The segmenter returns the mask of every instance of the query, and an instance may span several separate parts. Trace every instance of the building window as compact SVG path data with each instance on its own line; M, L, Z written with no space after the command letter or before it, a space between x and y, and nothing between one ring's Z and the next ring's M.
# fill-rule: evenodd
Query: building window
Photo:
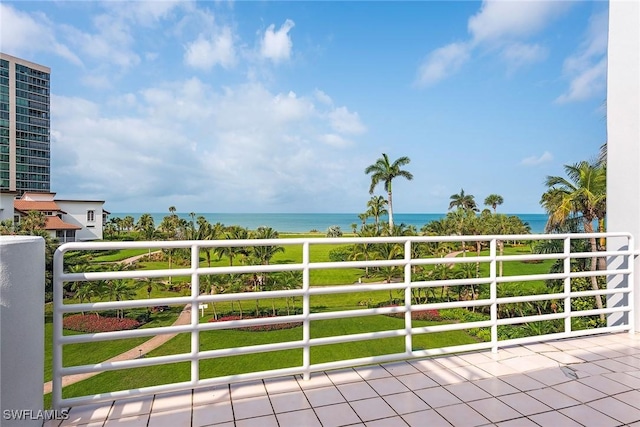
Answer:
M95 220L95 211L93 210L88 210L87 213L87 222L94 222Z

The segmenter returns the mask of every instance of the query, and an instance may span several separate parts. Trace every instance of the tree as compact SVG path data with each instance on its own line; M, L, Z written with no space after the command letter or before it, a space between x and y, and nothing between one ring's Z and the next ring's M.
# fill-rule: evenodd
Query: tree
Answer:
M502 196L495 194L491 194L485 198L484 203L487 206L491 206L494 212L495 215L497 207L497 206L502 204L504 201Z
M326 234L327 237L342 237L343 234L340 228L341 227L337 225L333 225L333 226L328 227Z
M567 178L559 176L547 176L545 183L549 189L542 197L541 203L548 213L553 223L562 224L570 217L580 217L585 233L594 233L593 221L598 221L598 231L603 231L606 212L606 166L600 164L583 161L572 165L565 165L564 167ZM598 266L598 256L592 256L590 266L590 271L596 271ZM589 240L592 252L597 252L598 248L596 238L592 236ZM599 290L596 275L591 277L591 285L593 290ZM599 310L603 307L601 295L596 295L596 305ZM604 314L600 314L600 319L604 322Z
M478 211L478 209L473 195L466 194L462 188L460 193L451 195L450 198L449 210L456 208L460 208L476 212Z
M379 231L380 230L379 223L380 216L384 215L389 213L385 207L387 205L387 201L381 196L374 196L366 203L369 208L367 212L366 211L367 215L373 217L375 222L376 229Z
M31 210L33 211L28 211L27 215L21 218L19 227L22 234L33 234L35 230L43 230L46 225L46 217L43 211L35 211Z
M373 194L374 190L378 183L383 182L387 197L389 221L389 228L393 231L393 219L392 184L393 179L400 177L406 178L408 180L413 180L413 175L409 172L400 168L410 163L410 159L405 156L401 157L390 163L388 155L382 152L382 157L377 159L376 163L368 166L365 170L365 174L371 174L371 183L369 193Z

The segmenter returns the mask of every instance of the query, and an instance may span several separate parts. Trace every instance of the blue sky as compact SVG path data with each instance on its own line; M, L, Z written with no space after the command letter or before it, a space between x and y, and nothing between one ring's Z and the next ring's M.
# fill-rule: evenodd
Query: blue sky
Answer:
M394 181L394 211L409 213L446 212L450 196L462 188L480 203L493 192L505 198L500 210L510 213L537 213L546 175L562 175L562 165L592 158L605 140L607 2L532 1L436 2L217 2L162 1L146 2L4 2L0 3L1 51L52 68L52 190L63 198L104 199L112 212L163 212L172 205L182 212L364 212L370 180L363 170L386 152L392 159L408 155L414 181Z

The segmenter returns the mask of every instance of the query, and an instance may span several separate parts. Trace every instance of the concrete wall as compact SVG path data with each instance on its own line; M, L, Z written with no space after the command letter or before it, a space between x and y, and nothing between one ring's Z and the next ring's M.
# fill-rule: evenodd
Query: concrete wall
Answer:
M607 81L607 121L608 141L607 174L607 231L624 231L632 233L635 239L634 250L640 248L640 86L640 2L636 0L610 0L609 6L608 76ZM640 331L640 261L635 260L635 306L636 310L633 321L636 331ZM607 243L609 251L619 249L623 244L621 240L609 239ZM615 324L626 320L623 315L609 315L609 324ZM615 279L609 282L608 287L626 286L625 280ZM617 305L625 299L618 297L613 297L608 300L608 306ZM619 260L611 260L610 265L611 269L625 264Z
M15 193L6 193L2 192L4 193L0 193L0 222L7 219L11 219L13 222L14 212L14 203Z
M22 236L0 236L0 422L1 426L42 426L42 420L33 419L22 420L8 419L6 411L32 411L33 416L43 408L44 324L44 299L45 245L42 237Z

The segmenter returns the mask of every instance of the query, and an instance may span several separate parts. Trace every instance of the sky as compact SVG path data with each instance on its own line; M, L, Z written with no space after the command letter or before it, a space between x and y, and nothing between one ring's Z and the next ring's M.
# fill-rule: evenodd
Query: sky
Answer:
M51 190L60 198L106 200L105 208L113 212L166 212L171 205L179 212L222 212L360 213L368 208L370 177L363 172L385 152L391 160L407 155L412 161L404 168L414 175L412 182L399 178L393 181L394 213L446 213L451 195L463 189L481 205L488 194L500 194L505 201L498 211L509 213L543 213L539 203L546 175L562 175L564 165L594 158L606 138L606 64L608 4L602 1L415 1L411 2L129 1L1 1L0 6L0 51L51 67ZM386 195L381 184L374 194Z

